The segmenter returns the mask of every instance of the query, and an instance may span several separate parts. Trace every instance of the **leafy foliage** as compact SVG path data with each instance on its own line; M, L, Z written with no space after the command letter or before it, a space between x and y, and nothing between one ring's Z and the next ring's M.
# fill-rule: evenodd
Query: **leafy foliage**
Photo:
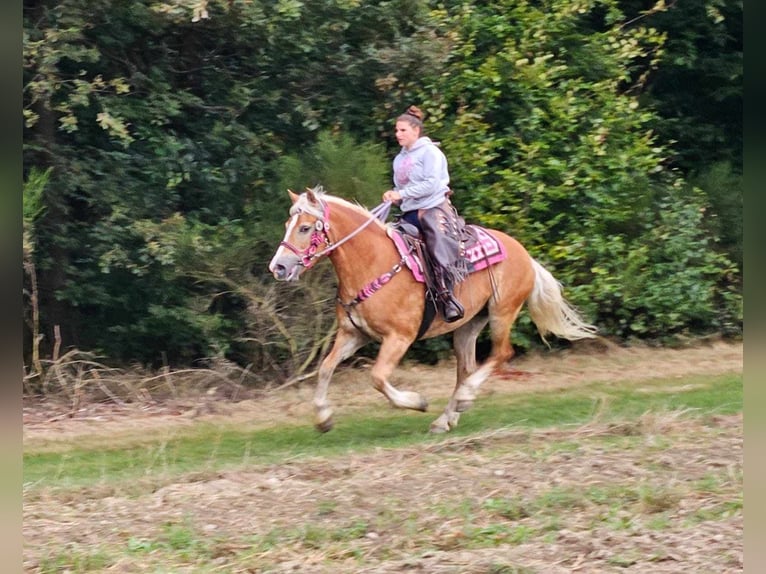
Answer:
M336 194L373 206L389 183L393 117L413 101L431 113L426 124L449 156L457 205L467 219L511 232L566 285L567 295L612 337L660 339L713 332L736 334L741 330L741 300L736 265L742 237L735 225L740 205L723 190L738 190L736 153L723 151L717 159L730 160L731 172L699 169L688 184L675 166L696 167L693 141L677 138L667 118L677 119L677 134L696 123L701 141L737 142L730 131L686 111L674 115L666 69L713 70L710 81L721 88L717 102L737 102L729 78L737 74L736 2L707 0L708 21L693 12L696 25L677 37L679 12L655 27L661 9L638 21L633 15L647 6L628 0L577 0L461 2L334 0L307 2L145 0L132 2L34 0L24 6L24 165L27 182L48 174L44 192L36 197L34 265L39 275L42 331L50 348L53 327L60 324L64 343L98 351L115 360L192 364L210 357L226 357L285 378L307 371L325 347L332 324L332 280L327 266L316 268L298 290L274 284L266 271L287 209L286 186L298 189L320 183ZM515 341L525 347L537 340L525 318ZM447 345L441 340L418 351L436 357ZM699 58L677 59L696 39Z
M710 216L706 218L704 223L713 235L720 238L720 247L738 266L741 274L743 266L743 181L742 174L726 160L703 167L689 178L690 183L703 190L708 199L712 209Z
M658 111L650 126L660 139L669 143L673 153L668 158L708 197L713 217L707 217L705 223L713 233L722 239L717 247L729 256L742 272L743 129L743 2L739 0L693 0L681 2L658 3L655 10L648 11L642 21L662 32L667 38L659 66L651 74L646 89L640 96L642 102ZM634 0L623 0L619 3L627 10L636 10Z
M555 3L555 8L500 1L462 8L444 16L449 26L464 31L450 54L450 75L431 78L429 108L452 111L434 119L451 163L457 202L466 217L515 235L540 261L553 269L573 300L610 334L623 338L638 337L662 340L684 332L731 331L739 316L739 306L729 299L721 301L718 288L728 292L736 281L736 268L714 249L713 240L704 228L705 197L683 184L681 177L664 167L669 152L650 130L656 116L637 101L646 73L656 66L664 44L664 36L651 29L623 26L624 19L615 2ZM520 339L528 341L533 332Z
M411 13L418 4L393 2L381 8L341 1L304 4L297 2L209 2L206 9L211 17L194 24L184 3L134 2L85 2L74 0L65 3L37 2L25 12L25 164L53 167L51 180L56 190L40 228L40 264L47 289L48 323L63 325L67 342L97 349L114 358L157 361L163 351L171 361L186 361L205 355L210 348L208 319L201 320L195 301L199 288L174 269L174 255L162 252L148 230L179 217L194 224L213 226L255 217L253 237L275 237L272 182L278 179L280 157L315 140L320 126L354 126L369 135L375 127L367 122L370 96L377 93L373 68L386 76L391 48L402 33L417 32L407 26L400 28L392 16ZM362 172L355 190L369 194L372 181Z

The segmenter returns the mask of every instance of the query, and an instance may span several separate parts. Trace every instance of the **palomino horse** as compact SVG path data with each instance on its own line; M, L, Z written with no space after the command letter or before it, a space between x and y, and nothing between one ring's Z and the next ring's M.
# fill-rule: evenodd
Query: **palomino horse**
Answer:
M364 208L325 193L319 186L300 195L289 192L292 202L284 238L268 266L276 280L295 281L322 256L327 256L334 267L338 280L336 309L338 328L333 347L320 364L315 394L316 428L324 433L333 427L332 411L327 395L330 381L336 366L372 339L380 343L380 349L371 372L373 384L395 407L426 411L428 401L417 392L396 389L388 379L408 349L417 338L426 303L425 288L404 265L402 255L387 234L386 225ZM447 432L457 425L461 413L471 407L481 385L494 370L512 357L511 328L525 302L541 337L549 333L570 340L595 337L596 328L584 322L578 314L563 298L560 285L548 271L532 258L518 241L500 231L486 230L503 245L506 256L502 261L469 275L455 287L455 294L465 309L464 319L449 324L437 316L420 338L431 338L454 331L453 343L457 361L456 386L444 411L430 426L431 432ZM491 330L491 354L481 366L477 366L475 350L477 337L488 322Z

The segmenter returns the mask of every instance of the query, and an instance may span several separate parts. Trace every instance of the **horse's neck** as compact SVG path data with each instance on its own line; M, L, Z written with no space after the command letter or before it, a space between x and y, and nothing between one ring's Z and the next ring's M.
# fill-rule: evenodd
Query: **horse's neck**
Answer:
M354 293L363 287L373 279L386 272L398 261L398 255L394 245L387 236L385 231L376 222L372 222L332 253L330 258L334 266L339 283L339 288L347 290ZM336 243L353 234L369 220L362 215L344 206L341 218L332 221L332 225L337 235L335 241ZM334 205L333 209L340 209Z

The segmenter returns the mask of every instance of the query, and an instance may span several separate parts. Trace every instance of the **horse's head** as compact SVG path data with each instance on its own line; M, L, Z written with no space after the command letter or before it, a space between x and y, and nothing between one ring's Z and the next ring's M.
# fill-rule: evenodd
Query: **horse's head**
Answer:
M326 201L321 198L322 190L319 186L300 195L287 190L293 203L289 212L290 216L285 224L286 230L285 235L269 265L269 269L277 280L286 281L296 281L304 271L313 265L322 249L330 246L331 242L327 232L329 228L329 209Z

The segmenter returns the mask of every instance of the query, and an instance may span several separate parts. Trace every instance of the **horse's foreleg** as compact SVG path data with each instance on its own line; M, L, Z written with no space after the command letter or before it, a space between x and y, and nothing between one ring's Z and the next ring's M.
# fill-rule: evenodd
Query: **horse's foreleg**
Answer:
M318 372L318 381L315 393L314 402L316 413L316 428L320 431L325 433L333 428L332 411L327 397L330 380L335 369L339 363L351 356L369 340L356 329L346 330L341 328L337 332L333 346L330 352L321 363Z
M468 377L476 371L476 341L480 332L488 322L488 316L476 316L469 322L457 329L453 336L453 347L455 352L457 365L456 370L456 384L453 392L442 414L430 424L431 433L440 433L447 432L455 428L459 422L460 414L457 409L458 402L456 396L458 391Z
M427 400L416 392L399 390L389 383L389 378L411 344L411 340L395 336L385 337L382 343L374 366L372 370L372 378L375 389L384 394L393 406L400 408L404 408L422 411L426 411L428 406Z

